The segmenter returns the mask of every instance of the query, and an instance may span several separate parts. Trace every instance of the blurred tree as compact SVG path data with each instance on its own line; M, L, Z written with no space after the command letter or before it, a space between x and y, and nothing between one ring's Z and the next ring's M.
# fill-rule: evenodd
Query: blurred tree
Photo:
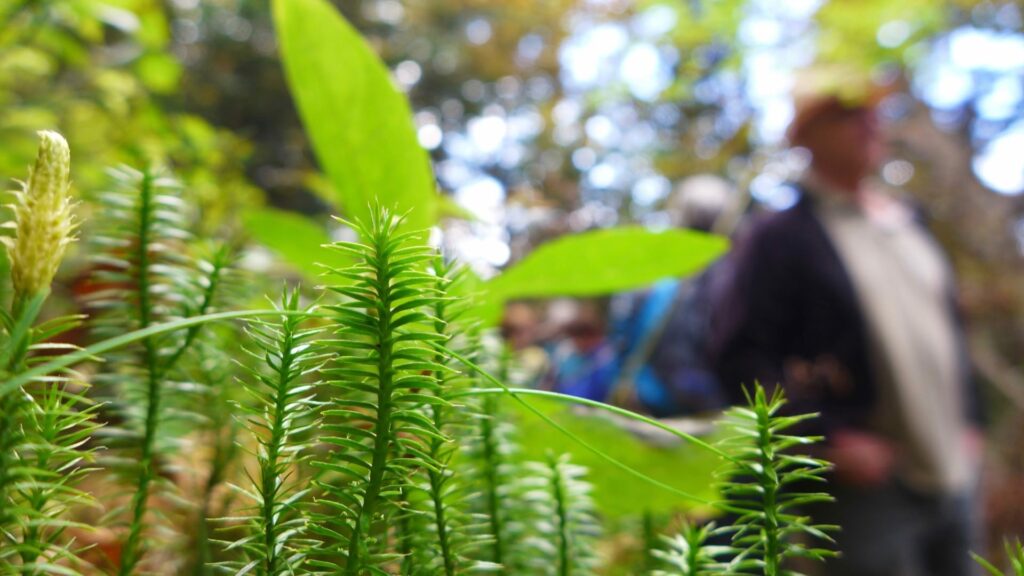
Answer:
M177 96L183 67L168 51L171 43L167 4L153 0L123 0L118 2L5 0L0 5L0 136L5 144L0 159L0 174L11 177L22 172L32 159L32 139L24 137L25 132L48 128L58 129L67 136L76 157L74 179L77 189L84 194L94 193L107 185L104 168L121 162L138 166L151 163L171 166L187 181L211 228L224 221L232 204L243 202L257 194L239 169L250 148L245 141L185 110Z

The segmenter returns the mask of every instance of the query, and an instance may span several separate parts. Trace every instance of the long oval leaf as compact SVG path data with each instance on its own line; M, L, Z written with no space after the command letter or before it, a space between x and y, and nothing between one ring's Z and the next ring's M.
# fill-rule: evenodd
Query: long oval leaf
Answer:
M406 229L424 229L436 221L438 197L427 154L418 143L408 102L393 84L387 68L359 34L326 0L274 0L274 17L283 62L290 89L319 162L332 183L347 218L367 218L370 204L376 202L400 212L411 211L405 222Z
M601 295L643 287L664 278L685 276L699 270L724 253L729 242L723 237L687 230L650 231L644 228L631 226L599 230L566 236L542 245L517 264L487 283L488 290L507 298Z

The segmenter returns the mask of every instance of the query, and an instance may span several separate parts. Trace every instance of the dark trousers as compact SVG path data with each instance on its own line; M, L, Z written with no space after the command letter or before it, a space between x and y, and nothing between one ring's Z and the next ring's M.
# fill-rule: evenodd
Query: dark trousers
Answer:
M920 494L894 482L883 487L867 490L831 485L836 502L817 506L808 511L815 523L840 525L842 530L835 536L842 557L829 561L821 573L830 576L974 576L981 573L969 555L969 550L979 551L979 528L977 498L974 493L945 497Z

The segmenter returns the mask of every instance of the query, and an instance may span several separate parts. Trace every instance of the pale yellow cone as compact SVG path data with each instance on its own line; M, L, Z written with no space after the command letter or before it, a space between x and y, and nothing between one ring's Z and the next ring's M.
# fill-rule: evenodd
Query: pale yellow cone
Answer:
M30 170L28 180L16 194L13 205L14 219L7 225L14 228L14 238L4 238L10 260L12 284L17 296L28 297L49 288L69 244L74 241L75 221L72 212L74 205L70 195L70 152L66 140L56 131L40 131L41 141L34 166Z

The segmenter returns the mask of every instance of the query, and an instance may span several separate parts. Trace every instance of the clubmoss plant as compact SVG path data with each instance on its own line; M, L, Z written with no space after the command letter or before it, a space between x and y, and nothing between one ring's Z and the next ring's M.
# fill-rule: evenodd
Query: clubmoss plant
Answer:
M452 358L441 351L435 349L434 362L449 369L434 371L433 375L438 386L434 393L441 402L424 405L424 413L445 436L429 437L427 453L439 468L423 467L419 493L410 490L405 496L407 518L402 522L405 545L402 574L440 574L454 576L471 570L496 569L498 565L472 560L471 554L487 539L486 535L473 533L477 519L469 512L469 492L455 465L455 458L460 445L451 438L466 436L472 429L472 417L476 412L476 405L466 399L453 400L453 395L470 385L470 378ZM466 302L450 296L452 286L462 278L463 272L437 254L431 264L431 272L436 277L435 288L438 295L432 306L433 330L447 347L472 346L473 339L461 321Z
M221 323L202 330L174 371L176 375L169 383L172 396L182 389L190 412L183 415L182 424L192 423L187 432L173 434L181 436L182 449L178 461L187 454L202 460L188 467L174 466L181 469L178 483L192 486L184 492L197 495L178 507L184 514L183 523L195 526L195 530L187 530L188 540L184 545L195 552L188 570L195 576L207 576L214 573L214 563L222 559L218 556L219 546L214 540L218 519L224 516L238 493L222 489L233 473L241 455L238 439L244 427L234 415L240 415L243 411L234 403L245 397L244 387L235 385L241 373L253 363L239 343L245 341L243 327L232 323ZM232 307L249 293L248 284L252 280L234 267L234 253L223 244L198 245L194 260L197 267L189 297L185 301L200 307L203 300L196 295L203 294L209 271L219 270L216 289L218 308ZM193 317L199 310L189 310L186 303L185 316Z
M461 402L473 402L468 430L461 437L459 472L465 482L473 488L468 501L470 508L481 520L476 523L474 531L478 536L480 544L472 554L486 565L500 566L500 574L526 574L550 569L550 544L537 530L539 524L549 520L550 506L545 494L538 497L537 487L523 461L515 427L508 412L502 409L500 397L489 395L477 398L473 397L462 398ZM511 381L512 353L499 342L474 334L466 360L490 362L501 381ZM473 387L482 388L483 373L475 365L465 368Z
M735 558L736 552L731 546L714 545L708 541L714 536L721 535L727 532L720 529L713 523L702 525L684 523L680 532L671 538L662 537L667 549L653 551L654 555L665 567L652 572L652 576L712 576L718 574L731 574L730 560Z
M104 219L93 240L94 283L98 288L89 302L97 315L93 323L99 335L149 328L161 322L207 314L215 310L221 285L231 259L227 250L216 250L208 260L192 259L187 206L180 196L181 185L175 180L157 172L140 172L126 167L112 172L116 187L101 197ZM128 450L122 459L109 461L122 470L135 489L127 511L129 528L122 548L119 572L122 576L135 573L144 552L146 525L156 520L147 516L152 488L159 480L158 468L162 455L177 448L179 439L167 433L168 420L193 418L194 408L188 401L191 385L177 386L175 370L203 329L202 323L177 332L143 339L139 348L126 350L119 356L116 368L97 378L109 392L111 405L119 409L126 426L112 438L111 447Z
M41 574L61 570L72 575L81 564L75 557L76 545L64 537L65 529L79 526L61 517L72 507L91 504L91 497L75 487L88 470L93 450L84 443L99 427L93 418L96 405L84 397L85 385L73 371L34 379L0 392L0 573ZM36 324L37 318L50 289L50 285L69 244L74 241L73 203L69 193L70 154L66 141L58 133L40 132L41 141L36 161L22 190L14 194L13 220L6 225L15 235L3 239L7 249L14 295L10 310L0 310L0 381L4 382L41 361L37 353L55 354L76 347L50 341L81 322L79 316L64 316Z
M403 219L386 210L374 210L368 221L347 223L360 234L360 242L339 242L331 245L358 258L352 267L331 272L341 283L329 288L345 301L325 307L334 313L335 325L329 345L334 356L331 365L323 371L331 399L329 408L325 410L322 441L334 447L328 456L313 462L323 473L317 484L323 492L319 503L331 512L320 515L313 530L326 540L324 555L311 563L316 567L349 576L384 573L381 567L401 559L386 543L389 531L402 510L402 494L416 489L414 477L422 468L441 473L443 467L429 452L433 440L448 441L434 421L423 413L424 406L444 405L436 374L450 369L436 362L434 349L425 344L445 339L435 332L417 327L435 320L429 313L439 297L436 277L426 271L433 253L419 241L420 233L398 231Z
M590 494L593 487L585 480L587 469L571 463L567 454L558 455L550 454L546 462L528 462L524 469L528 472L536 489L527 497L541 506L540 510L544 512L539 536L549 543L547 560L542 572L558 576L586 576L592 574L597 560L594 545L600 533L600 526Z
M789 452L816 440L788 433L808 416L784 416L782 395L756 388L747 407L730 410L726 423L735 434L721 449L628 410L540 390L509 389L509 355L499 356L499 380L477 365L487 363L479 334L459 324L461 302L450 296L454 269L423 244L420 235L400 231L402 218L376 208L367 221L350 223L360 240L331 245L356 258L351 267L332 271L326 313L300 308L298 291L286 292L272 309L214 314L231 260L226 250L198 260L172 180L122 169L119 189L104 198L106 225L94 241L99 289L94 297L97 329L117 336L35 366L33 352L76 319L33 325L46 291L25 300L18 314L3 314L3 383L0 446L0 566L16 573L73 572L78 549L64 532L69 508L89 501L73 484L88 471L86 441L97 437L92 394L58 371L99 353L107 361L93 382L109 394L108 419L121 419L120 429L107 428L104 438L135 488L127 507L110 516L126 520L119 572L227 570L236 574L453 575L487 571L513 575L585 575L595 573L600 523L582 469L556 453L544 462L519 463L512 424L500 408L499 397L508 397L603 460L684 498L696 498L627 466L539 412L524 398L535 395L599 408L667 430L729 462L721 509L738 515L732 527L686 527L659 556L666 574L783 576L787 560L798 557L825 558L829 551L798 545L797 535L828 539L828 529L799 514L801 506L829 499L822 493L803 491L806 483L819 481L828 464ZM251 500L237 518L227 519L219 560L200 545L192 558L167 568L148 561L157 541L158 510L148 501L165 482L169 462L195 425L230 437L237 428L248 429L254 449L233 492ZM214 398L199 384L221 378L195 347L205 343L236 356L231 338L200 339L210 321L270 315L249 325L249 355L237 359L250 370L241 387L248 396L231 405L242 423L239 427L217 425L221 409L194 405ZM204 521L215 486L232 474L228 449L223 456L198 460L212 467L201 500L200 544L207 539ZM709 536L728 531L732 547L710 545Z
M310 546L305 538L307 518L302 507L309 493L308 479L302 473L303 462L308 456L308 436L319 422L315 413L315 374L326 358L316 341L323 333L319 327L308 327L307 316L287 315L275 320L252 321L246 331L252 346L246 352L259 363L257 367L245 367L249 374L243 382L249 401L237 403L238 413L255 444L256 469L246 474L251 484L234 488L250 501L245 517L246 535L228 545L228 550L242 549L244 560L226 566L236 573L249 573L265 576L302 573ZM276 307L283 311L301 312L299 290L283 293Z
M769 576L796 575L784 568L787 560L800 557L821 560L833 555L832 551L823 548L807 547L800 543L800 537L833 542L828 533L838 528L833 526L815 525L810 518L800 514L801 507L811 504L831 501L833 497L823 492L808 491L807 487L822 483L829 464L822 460L790 453L791 448L815 443L821 438L787 434L783 432L817 415L811 414L787 416L779 413L786 402L780 386L770 395L760 386L756 386L754 392L747 395L748 405L733 407L726 414L724 424L734 434L722 444L734 456L721 489L725 501L721 508L738 515L731 528L734 532L732 540L741 557L736 566L737 573Z

